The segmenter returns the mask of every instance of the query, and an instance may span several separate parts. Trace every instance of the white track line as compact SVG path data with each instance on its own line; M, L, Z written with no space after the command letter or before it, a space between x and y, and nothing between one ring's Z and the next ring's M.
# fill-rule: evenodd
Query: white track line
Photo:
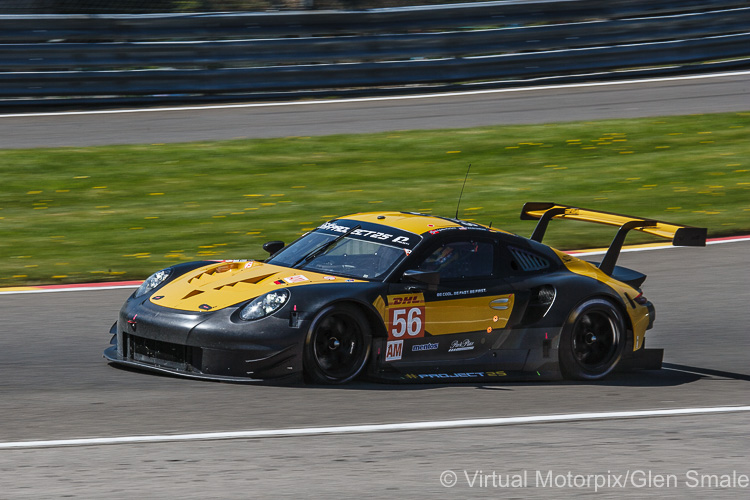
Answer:
M335 104L427 99L475 95L528 92L544 90L550 90L631 85L646 83L654 83L718 78L750 75L750 71L737 71L698 75L692 75L669 77L647 78L621 81L547 85L494 89L490 89L411 95L351 98L328 100L308 100L258 103L162 107L127 109L81 111L0 114L0 118L41 117L89 115L144 113L212 110L313 105L325 106Z
M255 439L262 438L329 435L446 429L528 424L620 419L631 418L644 418L734 413L750 411L750 406L726 406L720 407L688 408L590 413L511 417L454 420L342 426L295 428L286 429L200 433L172 435L166 434L160 435L130 436L103 438L88 438L36 441L0 442L0 449L19 449L124 444L176 442L207 440Z

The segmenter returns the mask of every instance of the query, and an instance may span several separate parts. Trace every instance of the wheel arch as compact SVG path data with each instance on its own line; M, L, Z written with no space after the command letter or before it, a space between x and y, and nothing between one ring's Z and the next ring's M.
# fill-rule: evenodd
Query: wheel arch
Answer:
M378 311L370 304L359 300L348 298L342 298L327 303L318 309L321 311L332 306L348 305L356 308L362 312L369 325L371 330L371 334L373 338L378 338L387 336L387 331L383 319Z
M368 363L372 347L372 339L373 335L369 313L358 301L342 299L328 302L317 309L306 333L303 338L302 354L303 370L303 377L306 382L329 384L338 384L345 383L359 376ZM350 376L345 374L340 380L335 380L336 374L321 374L320 366L315 360L319 358L309 349L314 349L312 345L316 336L316 330L319 324L338 311L342 312L350 309L350 314L361 314L360 321L364 321L363 327L371 330L360 330L360 335L364 342L362 363L357 362L358 368L352 365L357 371Z
M572 307L562 327L559 348L559 356L560 370L565 378L576 380L600 380L612 372L627 354L627 349L632 347L632 326L624 305L618 296L605 292L588 295L575 303ZM575 356L570 349L570 342L576 342L573 339L576 334L581 316L585 311L589 311L592 306L596 312L596 302L607 304L607 308L619 317L621 332L621 337L605 361L591 366L585 366L576 361Z
M574 309L586 301L594 299L601 299L606 300L614 304L617 308L623 319L626 331L632 332L632 321L628 313L627 308L620 296L615 293L610 293L600 292L586 297L577 302L573 309Z

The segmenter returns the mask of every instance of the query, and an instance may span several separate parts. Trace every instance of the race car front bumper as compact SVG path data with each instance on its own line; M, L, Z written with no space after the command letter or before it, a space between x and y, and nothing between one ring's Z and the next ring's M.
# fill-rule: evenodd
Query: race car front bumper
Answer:
M295 354L292 346L265 356L260 351L244 350L224 350L182 345L149 339L123 333L124 344L120 355L117 342L104 351L104 357L112 363L139 369L193 378L221 381L241 382L282 381L293 381L300 378L300 373L295 371Z
M232 321L232 311L218 311L210 313L187 313L157 306L145 301L130 300L122 308L119 319L111 328L112 344L104 353L104 357L112 363L139 369L187 377L221 381L246 382L271 381L301 381L302 371L302 345L308 321L301 321L292 328L288 319L266 317L252 324Z

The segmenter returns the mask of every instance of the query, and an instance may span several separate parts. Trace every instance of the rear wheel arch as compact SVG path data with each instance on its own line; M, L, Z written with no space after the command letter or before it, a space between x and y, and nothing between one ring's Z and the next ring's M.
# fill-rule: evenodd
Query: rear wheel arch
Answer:
M585 299L576 304L569 312L564 323L558 353L561 372L565 378L580 380L599 380L611 373L622 359L630 338L629 322L626 312L617 299L604 295L597 295Z

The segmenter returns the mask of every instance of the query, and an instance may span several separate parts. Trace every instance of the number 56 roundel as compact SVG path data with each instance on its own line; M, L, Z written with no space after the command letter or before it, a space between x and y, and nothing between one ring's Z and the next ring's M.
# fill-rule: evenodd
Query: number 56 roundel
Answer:
M405 295L388 296L388 330L389 340L400 340L424 337L425 329L425 306L423 294L405 294Z

